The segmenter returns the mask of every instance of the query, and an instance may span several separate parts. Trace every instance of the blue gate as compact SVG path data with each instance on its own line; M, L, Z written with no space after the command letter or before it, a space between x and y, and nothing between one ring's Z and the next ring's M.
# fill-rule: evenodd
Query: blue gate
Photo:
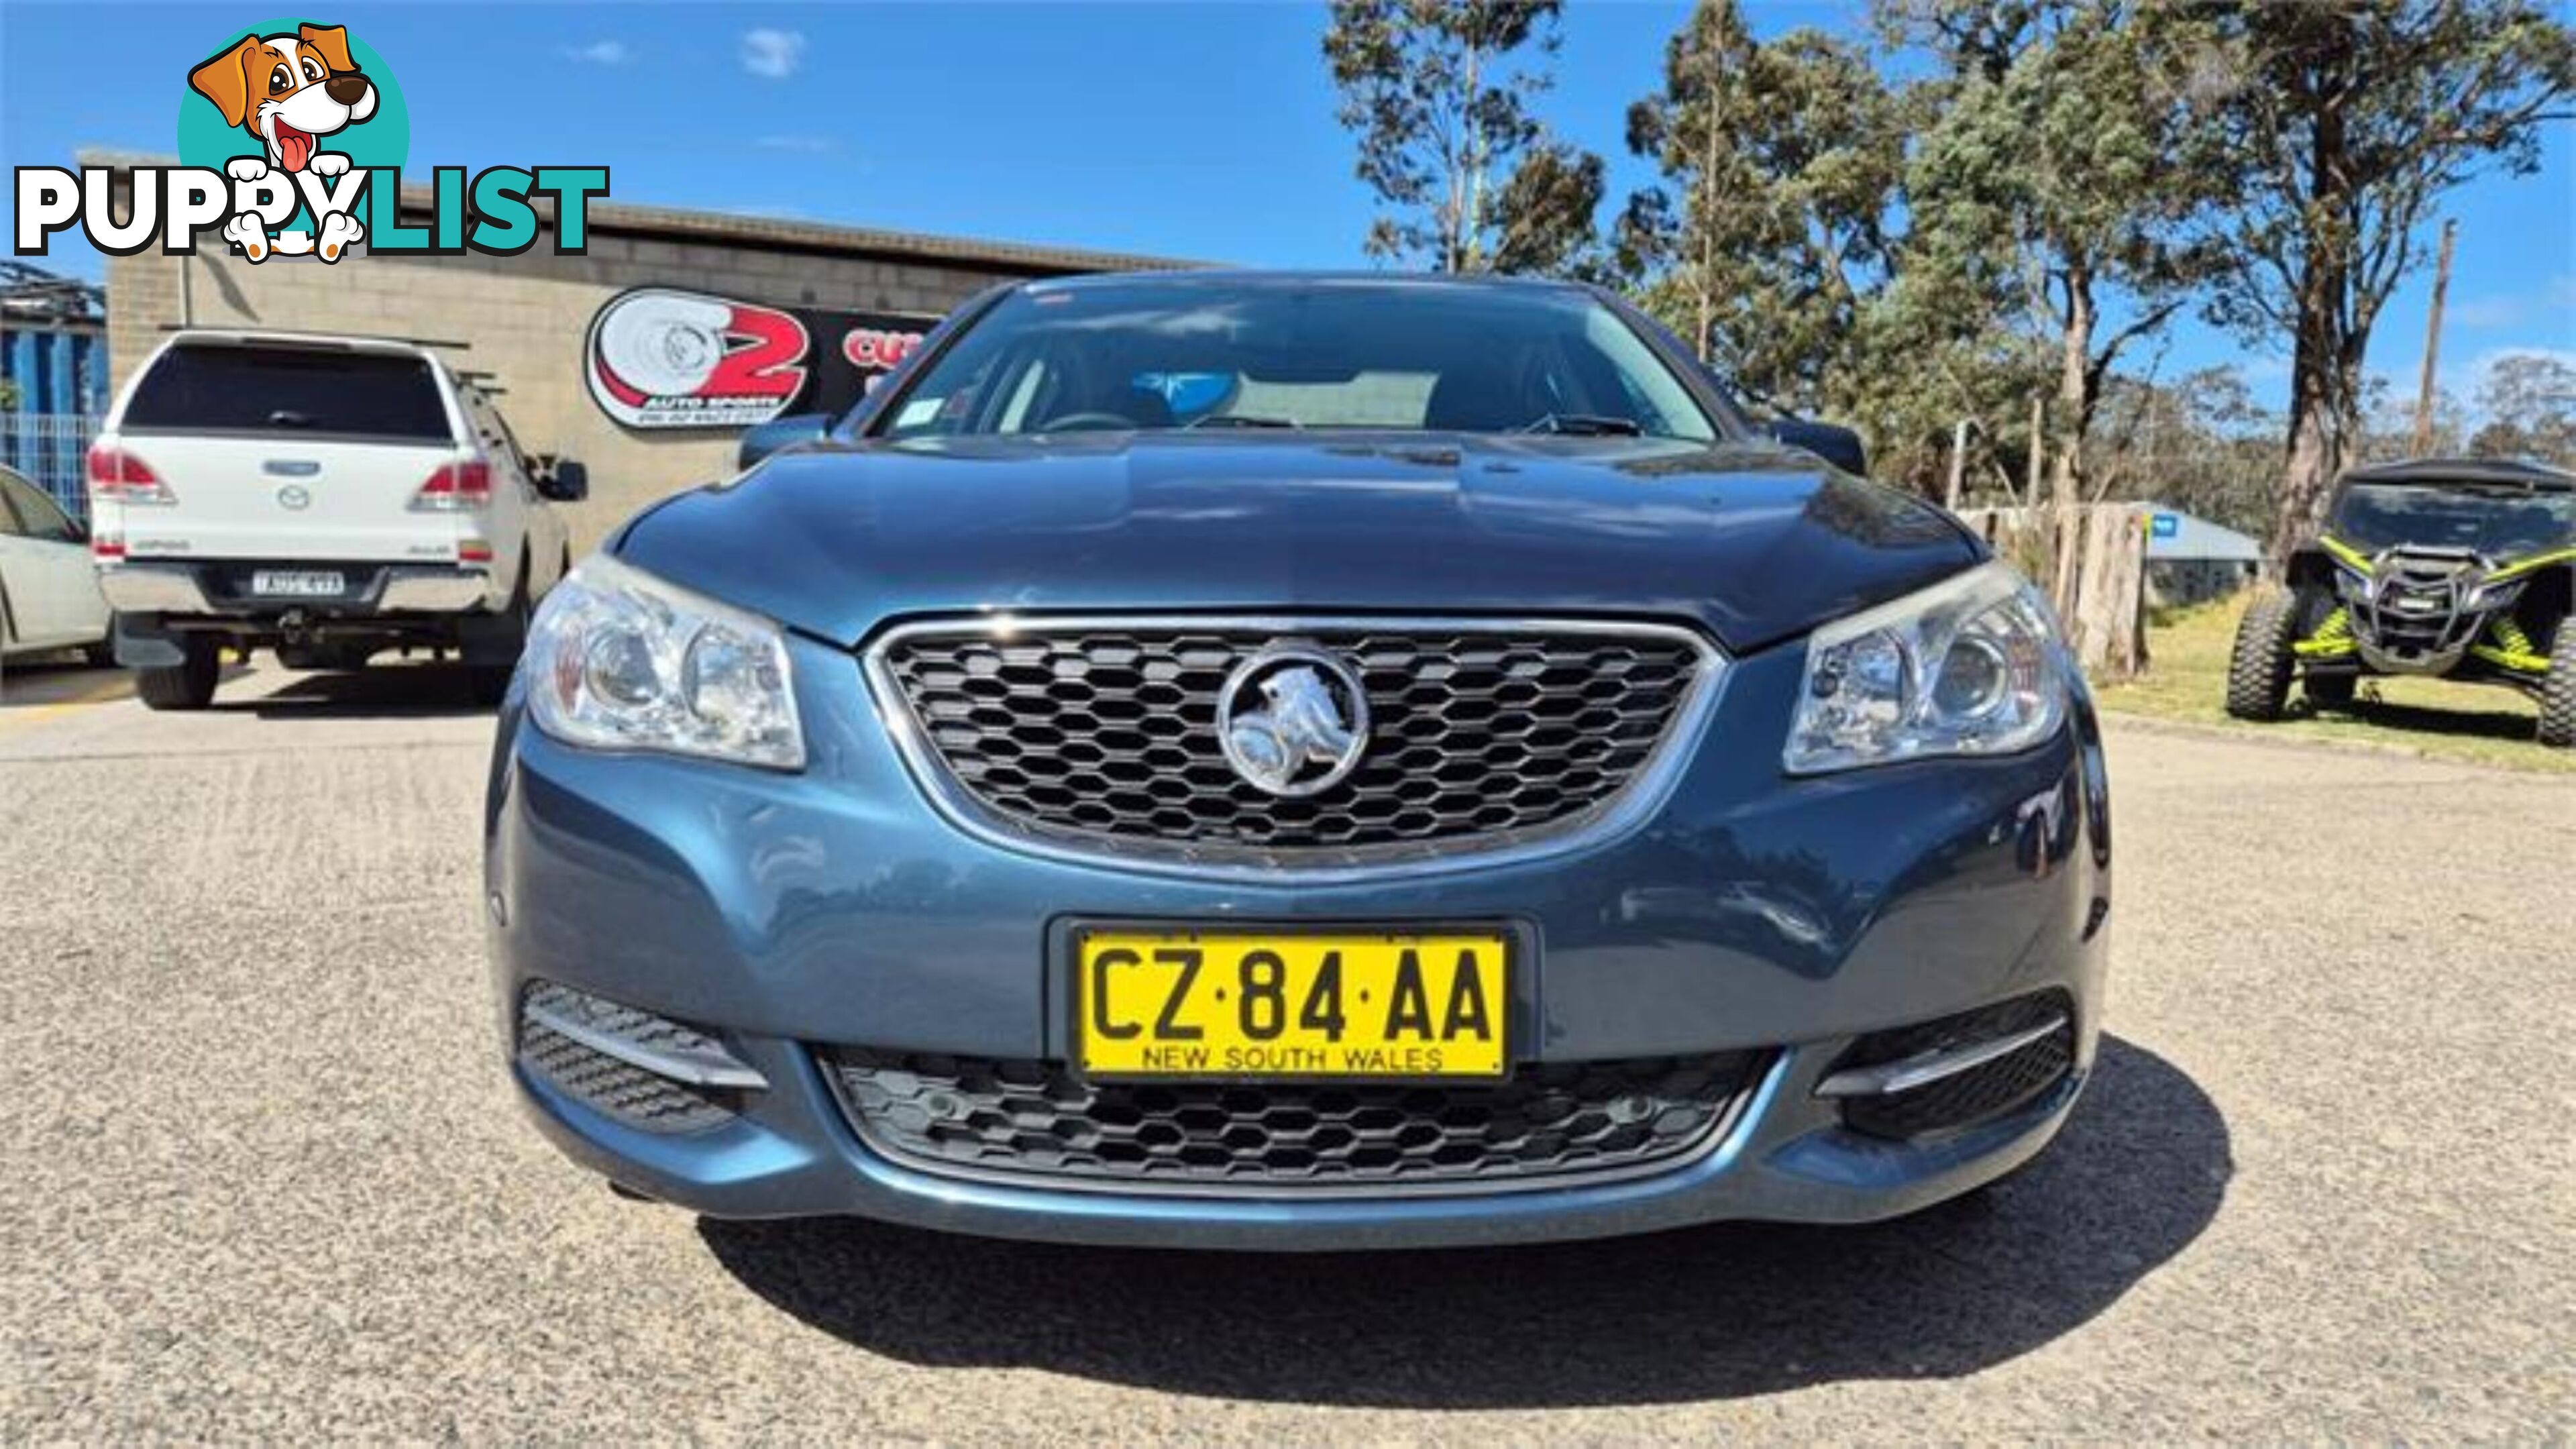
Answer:
M84 456L102 421L97 415L0 412L0 464L23 474L54 497L74 518L86 520L88 513Z
M15 469L45 488L76 517L87 517L84 452L107 405L107 361L103 334L94 327L54 325L11 325L0 321L0 402L0 464Z

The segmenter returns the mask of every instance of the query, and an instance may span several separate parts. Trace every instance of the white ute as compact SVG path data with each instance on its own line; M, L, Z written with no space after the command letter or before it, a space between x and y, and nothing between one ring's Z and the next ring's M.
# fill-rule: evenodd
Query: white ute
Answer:
M116 612L116 658L139 672L138 692L153 709L202 709L214 695L222 649L274 648L288 667L348 669L387 647L419 646L458 651L482 700L498 700L516 660L533 605L570 565L567 527L549 505L583 498L587 476L578 462L529 460L490 401L424 345L382 339L186 329L167 340L122 389L88 457L92 546L103 594Z

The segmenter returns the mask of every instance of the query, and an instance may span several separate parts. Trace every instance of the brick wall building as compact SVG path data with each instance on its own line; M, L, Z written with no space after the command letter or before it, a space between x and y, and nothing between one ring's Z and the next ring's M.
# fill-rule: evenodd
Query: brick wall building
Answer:
M767 305L939 316L996 281L1097 271L1188 265L1160 259L1051 247L990 242L593 201L586 256L555 254L549 214L538 244L518 256L409 257L358 251L336 263L276 256L255 265L204 242L193 259L146 252L107 263L109 362L115 386L177 325L372 334L464 344L448 360L491 391L527 450L578 458L589 466L593 499L573 511L576 540L584 546L655 497L730 473L739 432L733 429L633 430L610 419L592 400L583 378L585 330L603 303L634 286L669 286ZM430 202L426 185L405 190L405 221L425 220ZM160 164L153 158L89 154L84 165Z

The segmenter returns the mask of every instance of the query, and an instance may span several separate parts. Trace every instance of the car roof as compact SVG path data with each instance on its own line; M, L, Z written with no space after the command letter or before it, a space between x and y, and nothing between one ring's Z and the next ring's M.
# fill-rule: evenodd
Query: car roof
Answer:
M2346 471L2341 481L2377 484L2489 483L2551 491L2576 491L2576 474L2529 459L2466 458L2421 458L2367 466Z
M243 328L238 329L193 327L176 330L169 339L172 347L257 347L266 346L392 355L436 360L433 344L415 340L361 335L329 334L273 329Z

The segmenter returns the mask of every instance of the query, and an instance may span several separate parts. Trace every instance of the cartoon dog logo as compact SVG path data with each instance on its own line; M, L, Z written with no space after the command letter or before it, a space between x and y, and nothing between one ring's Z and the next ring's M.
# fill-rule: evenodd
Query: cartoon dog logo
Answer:
M226 173L238 181L257 181L274 168L290 174L308 170L325 179L341 176L351 167L348 155L318 150L321 140L376 114L377 88L352 60L345 27L304 24L294 33L244 37L190 70L190 86L217 106L228 124L240 128L261 143L265 156L240 156L226 163ZM319 251L325 260L335 260L350 245L364 238L363 226L343 213L324 217L319 244L298 231L277 235L273 245L281 252ZM254 262L263 258L273 243L254 217L246 213L225 228L226 238L242 246Z

